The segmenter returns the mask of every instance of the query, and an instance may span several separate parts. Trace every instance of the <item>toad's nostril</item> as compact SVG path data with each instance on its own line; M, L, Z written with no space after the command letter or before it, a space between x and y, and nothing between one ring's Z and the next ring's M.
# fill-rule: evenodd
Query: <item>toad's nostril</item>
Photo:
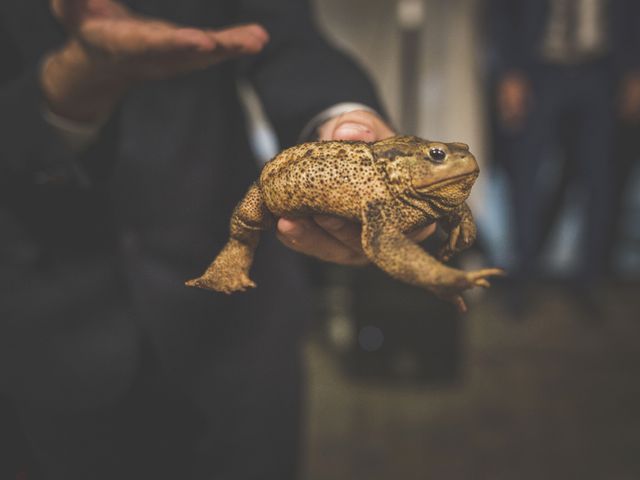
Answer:
M453 142L451 145L455 148L457 148L468 152L469 150L469 145L464 143L458 142Z

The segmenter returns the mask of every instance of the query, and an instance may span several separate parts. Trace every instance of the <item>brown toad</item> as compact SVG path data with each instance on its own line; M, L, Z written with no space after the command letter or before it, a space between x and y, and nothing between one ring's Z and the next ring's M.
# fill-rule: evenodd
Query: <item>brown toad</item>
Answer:
M471 212L465 201L480 170L466 144L433 142L410 136L397 136L374 143L338 141L306 143L285 150L265 165L259 178L233 212L230 223L230 239L214 261L200 278L189 281L186 285L229 293L256 286L248 276L261 231L274 226L274 217L289 217L325 214L346 218L362 225L361 241L364 252L371 261L393 277L408 283L428 289L443 298L454 302L462 310L466 310L460 292L476 286L489 287L487 277L501 275L501 269L491 269L466 272L443 265L404 235L408 232L436 221L449 233L448 241L439 253L439 258L444 261L474 243L476 230Z

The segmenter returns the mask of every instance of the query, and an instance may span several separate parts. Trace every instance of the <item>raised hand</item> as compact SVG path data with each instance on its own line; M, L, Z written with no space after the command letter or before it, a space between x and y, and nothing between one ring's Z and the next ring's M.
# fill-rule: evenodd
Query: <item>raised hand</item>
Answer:
M640 122L640 71L636 71L626 75L622 80L619 98L619 110L621 118L626 122L635 123Z
M518 130L523 126L531 101L531 91L529 82L523 75L516 73L508 74L499 82L497 96L497 106L498 114L503 126L511 130Z
M107 113L129 87L142 81L161 79L207 67L233 57L258 53L268 41L268 35L260 25L244 25L219 30L190 28L159 19L144 17L133 12L120 3L112 0L51 0L52 13L68 31L70 39L63 49L51 55L44 63L42 74L42 84L45 95L53 111L75 120L92 120Z

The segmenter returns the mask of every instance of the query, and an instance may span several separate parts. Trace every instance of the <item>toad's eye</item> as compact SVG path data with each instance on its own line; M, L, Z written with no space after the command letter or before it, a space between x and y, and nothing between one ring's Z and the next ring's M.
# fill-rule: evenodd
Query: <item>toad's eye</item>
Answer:
M441 163L445 160L446 156L446 152L439 148L431 148L429 152L430 159L436 163Z

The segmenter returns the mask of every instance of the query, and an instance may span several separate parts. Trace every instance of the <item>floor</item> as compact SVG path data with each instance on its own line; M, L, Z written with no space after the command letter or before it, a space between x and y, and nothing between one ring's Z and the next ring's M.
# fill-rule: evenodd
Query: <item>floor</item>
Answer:
M554 285L538 288L527 317L514 322L505 312L499 293L476 300L461 326L463 353L461 378L446 387L355 379L345 373L343 361L319 333L312 337L307 349L309 369L309 426L305 480L445 479L450 480L526 480L531 479L640 480L640 319L640 284L617 284L598 293L598 299L605 307L606 317L599 323L585 317Z

